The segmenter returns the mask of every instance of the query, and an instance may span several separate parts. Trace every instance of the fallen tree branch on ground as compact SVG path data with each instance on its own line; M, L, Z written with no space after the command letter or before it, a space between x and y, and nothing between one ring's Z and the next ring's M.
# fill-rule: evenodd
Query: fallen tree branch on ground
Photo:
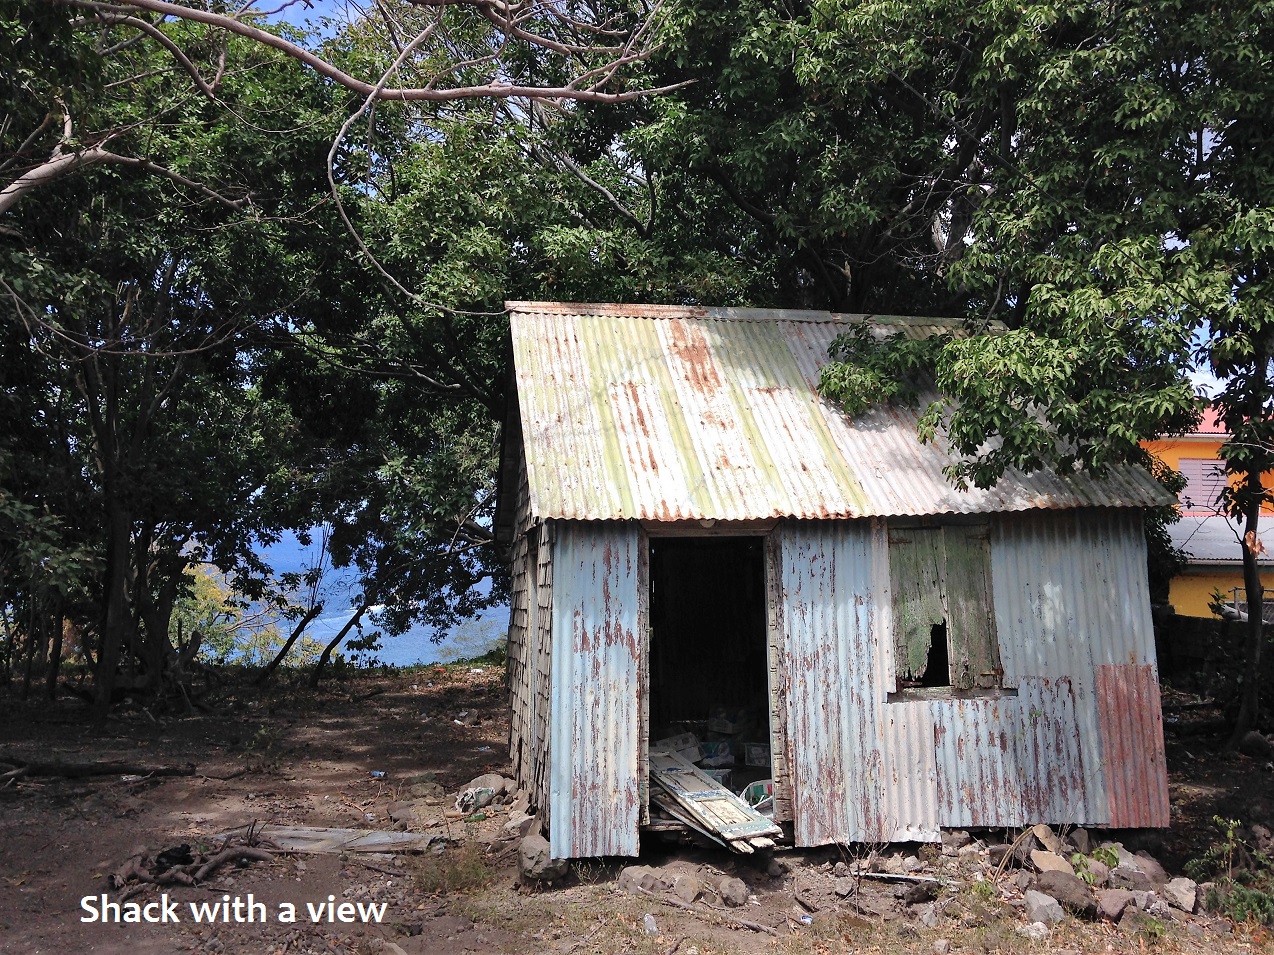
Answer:
M72 778L84 778L96 776L128 775L145 776L193 776L196 772L195 764L188 764L184 767L155 767L129 763L77 763L37 762L18 759L12 756L0 755L0 764L14 766L13 770L0 775L0 781L25 776Z
M221 849L213 854L191 853L189 844L185 844L162 851L149 861L144 847L136 847L126 861L110 875L110 885L117 890L125 890L120 897L135 895L142 885L152 884L161 886L174 885L195 886L201 883L221 867L228 863L243 865L249 862L273 862L277 853L263 847L253 830L245 838L224 842ZM132 883L140 884L126 889Z

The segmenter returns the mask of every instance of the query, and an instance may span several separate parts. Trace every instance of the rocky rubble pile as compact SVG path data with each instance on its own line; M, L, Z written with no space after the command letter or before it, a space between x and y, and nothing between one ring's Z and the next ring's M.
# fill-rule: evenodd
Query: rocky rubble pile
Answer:
M659 867L635 865L622 869L614 886L631 894L661 894L686 904L705 903L710 907L736 907L750 903L771 909L776 894L789 896L782 906L791 925L802 925L839 913L899 923L902 932L911 921L935 931L945 925L971 927L1010 917L1017 934L1037 942L1047 939L1058 924L1069 918L1111 922L1132 933L1157 923L1178 922L1191 934L1229 933L1233 928L1227 919L1213 918L1200 909L1206 888L1185 877L1172 877L1147 851L1130 851L1122 842L1095 842L1087 831L1076 829L1061 834L1039 824L1010 843L979 840L962 831L945 831L942 844L920 846L916 852L868 852L858 857L819 863L792 854L736 865L737 875L678 859Z

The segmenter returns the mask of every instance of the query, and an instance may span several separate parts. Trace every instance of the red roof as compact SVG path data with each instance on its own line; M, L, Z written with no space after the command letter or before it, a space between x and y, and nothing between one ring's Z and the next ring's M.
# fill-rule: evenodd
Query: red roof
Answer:
M1199 426L1195 430L1194 434L1228 436L1228 432L1220 419L1220 415L1214 407L1210 406L1204 410Z

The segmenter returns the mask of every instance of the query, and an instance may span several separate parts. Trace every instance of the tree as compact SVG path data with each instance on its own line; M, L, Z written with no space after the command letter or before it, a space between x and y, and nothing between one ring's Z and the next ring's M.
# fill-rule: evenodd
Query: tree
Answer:
M331 91L252 43L207 44L203 60L226 70L215 101L172 79L167 50L134 42L128 26L109 24L91 38L58 7L38 8L36 19L3 20L13 56L3 103L9 117L34 117L51 94L79 129L108 130L113 149L145 155L148 164L83 163L55 189L27 187L3 216L0 279L8 316L0 339L7 397L18 413L0 427L19 470L5 487L30 506L43 503L99 557L101 570L89 588L94 604L77 619L94 672L98 713L105 714L117 685L159 693L176 657L169 623L189 566L207 559L227 570L261 569L252 554L255 539L291 525L287 497L263 492L289 450L287 409L253 388L259 355L270 347L267 333L311 309L329 309L355 299L327 277L341 250L324 236L339 233L320 208L327 186L321 169L333 129ZM53 121L29 135L16 120L3 129L7 170L21 169ZM6 588L4 603L26 597Z
M1138 456L1137 441L1188 425L1200 406L1182 372L1205 367L1226 383L1214 401L1233 436L1222 452L1233 478L1225 508L1244 521L1243 561L1249 607L1262 606L1262 589L1253 548L1262 505L1269 502L1259 476L1273 465L1271 372L1274 338L1270 268L1274 242L1274 161L1270 147L1273 42L1267 4L1246 2L1221 8L1180 0L1138 9L1054 1L1010 10L991 3L926 3L949 29L929 30L917 13L844 1L820 6L836 38L811 55L823 76L860 58L881 75L910 89L913 100L947 125L950 147L974 149L984 170L963 253L951 267L950 282L966 296L973 329L993 315L1009 324L1007 334L873 347L846 341L824 380L824 389L857 407L875 387L930 373L946 402L924 415L923 436L945 441L960 457L951 478L989 486L1008 468L1102 469ZM1257 612L1250 614L1245 678L1235 740L1257 720L1262 627ZM924 84L932 60L973 57L968 84L953 90ZM983 129L965 117L986 113L993 121Z
M111 58L133 58L137 46L168 62L151 73L175 72L189 80L191 93L219 104L227 76L227 51L234 38L298 62L364 101L356 116L378 101L450 101L521 98L551 101L623 102L652 91L625 87L626 70L651 54L654 14L598 15L586 6L569 8L534 0L506 3L495 0L419 0L376 4L377 46L357 63L368 70L368 79L355 76L307 46L303 34L270 28L250 3L233 11L154 0L126 0L108 5L95 0L49 0L31 17L23 4L8 0L0 12L0 57L19 65L32 47L56 62L53 70L20 67L9 74L8 85L26 101L24 110L9 114L6 130L17 144L1 167L9 178L0 188L0 215L11 209L26 196L71 174L102 165L129 168L156 175L236 210L250 202L251 196L226 192L156 157L144 139L131 134L147 118L112 116L109 123L91 121L93 78ZM546 55L562 61L555 84L523 83Z
M375 260L358 229L389 221L396 161L422 142L415 168L425 181L448 103L520 97L550 102L620 102L643 95L622 74L650 53L650 15L569 13L556 5L384 4L315 54L300 36L268 29L247 10L227 15L195 6L76 3L0 8L6 122L0 129L0 229L7 240L2 280L12 321L5 326L5 369L37 370L30 392L7 380L5 395L21 396L10 434L32 476L22 493L47 497L58 474L68 490L56 513L74 515L101 567L80 617L100 716L118 687L158 692L177 655L169 634L193 564L211 561L253 600L265 594L266 573L253 548L281 531L332 523L340 561L357 565L362 577L359 616L375 601L390 601L385 620L392 632L421 617L441 626L502 596L501 584L478 590L500 567L481 514L488 504L501 392L502 329L461 309L501 307L499 286L455 275L488 257L473 229L456 255L439 228L398 242L416 277L433 277L437 301L409 292ZM30 455L21 432L43 415L66 426L43 455ZM337 214L364 256L361 265L343 244ZM25 599L23 590L5 587L2 604ZM23 539L16 527L7 537L16 554ZM318 71L287 69L296 59Z

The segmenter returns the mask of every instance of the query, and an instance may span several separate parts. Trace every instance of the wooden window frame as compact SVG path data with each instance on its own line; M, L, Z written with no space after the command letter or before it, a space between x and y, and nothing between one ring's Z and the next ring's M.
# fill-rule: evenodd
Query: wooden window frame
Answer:
M895 692L890 698L908 699L1000 694L1004 692L998 633L995 622L990 562L990 524L985 522L891 524L888 529L890 589L892 606ZM918 685L929 664L933 637L941 626L946 632L948 670L944 684Z

